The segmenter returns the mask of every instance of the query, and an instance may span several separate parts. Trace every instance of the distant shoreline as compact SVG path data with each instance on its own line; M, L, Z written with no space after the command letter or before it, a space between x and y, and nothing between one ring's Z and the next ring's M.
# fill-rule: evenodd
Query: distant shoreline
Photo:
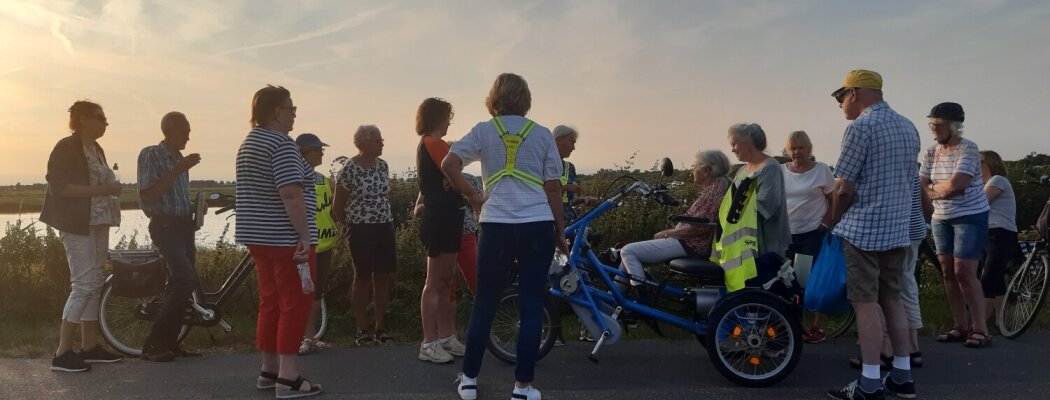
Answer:
M15 190L10 186L6 186L0 193L0 214L28 214L40 212L46 195L46 189L40 189L36 187L27 189ZM121 210L136 210L140 209L133 185L126 185L120 197ZM231 184L225 185L208 184L204 185L190 185L191 195L201 191L207 193L216 192L227 194L234 194L235 186Z

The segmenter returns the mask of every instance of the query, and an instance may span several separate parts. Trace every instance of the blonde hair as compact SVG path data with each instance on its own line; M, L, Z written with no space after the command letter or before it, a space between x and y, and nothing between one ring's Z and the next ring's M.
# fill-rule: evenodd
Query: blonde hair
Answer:
M531 107L531 93L526 82L521 76L511 73L503 73L497 77L485 101L486 106L491 116L511 115L525 116Z
M813 145L811 140L806 132L801 130L790 133L785 144L785 150L790 151L793 144L801 144L807 147L812 151Z

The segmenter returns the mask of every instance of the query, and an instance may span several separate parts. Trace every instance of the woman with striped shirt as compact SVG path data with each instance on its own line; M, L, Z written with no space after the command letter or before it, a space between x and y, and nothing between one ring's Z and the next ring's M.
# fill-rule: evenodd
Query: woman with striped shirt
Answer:
M297 265L308 262L311 279L316 275L316 242L314 174L288 133L293 129L296 111L287 88L268 86L256 92L251 107L251 130L240 146L236 160L236 189L237 207L235 241L246 246L256 266L259 296L256 346L263 354L262 368L256 384L260 390L275 389L276 398L292 398L321 393L322 387L307 381L299 374L296 363L300 342L312 306L313 294L305 293Z
M953 328L936 338L941 342L965 342L966 347L985 347L991 344L985 317L985 302L980 282L976 274L977 266L988 232L989 203L983 189L979 151L976 144L962 137L964 114L962 107L955 103L940 103L931 110L929 126L937 143L925 152L920 175L922 183L933 202L934 210L931 223L954 324Z

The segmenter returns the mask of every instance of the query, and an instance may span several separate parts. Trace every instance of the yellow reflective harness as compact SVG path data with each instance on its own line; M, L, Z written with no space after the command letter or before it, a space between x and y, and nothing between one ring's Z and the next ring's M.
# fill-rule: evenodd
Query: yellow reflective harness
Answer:
M568 184L569 176L569 171L568 162L563 160L563 171L561 176L559 180L563 188ZM568 192L563 189L562 194L562 204L569 204Z
M757 268L755 259L758 254L758 227L757 206L754 197L757 184L755 180L749 177L741 181L739 185L731 185L723 199L719 209L719 220L722 230L721 236L714 241L711 261L719 263L724 271L726 288L730 292L744 288L747 280L757 276Z
M506 152L506 160L504 168L490 175L485 181L485 188L486 190L502 178L510 176L518 179L528 184L543 188L543 180L533 175L516 168L515 163L518 150L521 144L529 134L535 125L533 121L526 119L526 122L517 135L511 135L498 117L493 117L492 122L505 146Z

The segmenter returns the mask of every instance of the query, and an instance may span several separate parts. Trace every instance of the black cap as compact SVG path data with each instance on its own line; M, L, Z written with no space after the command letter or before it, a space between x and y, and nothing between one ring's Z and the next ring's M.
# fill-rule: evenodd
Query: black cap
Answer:
M298 136L295 140L296 144L301 147L327 147L328 145L324 143L315 135L311 133L305 133Z
M945 102L934 106L927 117L932 118L940 118L951 121L964 122L965 114L961 105L957 103L949 102Z

